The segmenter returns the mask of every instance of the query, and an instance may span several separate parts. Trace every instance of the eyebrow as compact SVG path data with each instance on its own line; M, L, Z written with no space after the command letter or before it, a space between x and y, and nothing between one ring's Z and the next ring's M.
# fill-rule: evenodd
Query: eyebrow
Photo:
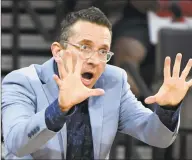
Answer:
M105 44L103 45L99 48L104 48L108 50L109 48L109 46Z
M95 44L91 41L92 40L84 39L80 41L79 40L79 44L85 43L91 45ZM102 44L104 45L100 45L102 46L98 48L104 48L109 49L109 46L106 44Z
M84 43L88 44L93 45L93 42L92 41L87 39L84 39L80 41L78 43L82 44L83 43Z

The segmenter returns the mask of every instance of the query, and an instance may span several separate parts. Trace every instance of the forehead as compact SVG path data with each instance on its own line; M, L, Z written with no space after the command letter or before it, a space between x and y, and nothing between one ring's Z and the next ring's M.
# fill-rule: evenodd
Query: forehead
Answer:
M75 41L76 43L81 41L85 39L88 40L89 40L95 44L96 45L106 45L110 47L111 41L111 34L108 28L104 26L100 25L85 21L82 21L80 20L73 25L71 29L72 29L72 35L69 39L70 41L70 38L73 42Z

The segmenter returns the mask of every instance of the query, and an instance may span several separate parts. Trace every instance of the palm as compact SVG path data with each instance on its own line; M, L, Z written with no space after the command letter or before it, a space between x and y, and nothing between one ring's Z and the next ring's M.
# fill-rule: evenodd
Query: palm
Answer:
M173 106L178 104L184 97L185 96L188 89L189 88L186 82L181 79L176 79L172 78L168 81L163 83L163 84L156 95L157 97L157 102L159 102L159 105L164 105L168 104L173 105Z
M81 81L80 77L73 74L69 75L68 75L62 83L62 85L60 87L60 91L59 95L62 97L68 97L70 94L70 106L73 106L81 102L86 99L90 96L89 93L90 89L83 85L83 83ZM70 88L73 87L73 89ZM61 100L63 99L61 98L60 98Z
M192 80L186 82L186 78L190 71L192 64L192 60L190 59L187 64L185 68L181 74L181 76L179 76L180 72L180 67L182 54L178 54L176 58L175 63L173 69L173 74L171 77L170 66L170 59L168 56L165 60L164 73L164 80L163 84L160 88L157 94L153 96L149 97L144 101L149 104L151 103L155 103L155 102L162 106L166 105L175 106L182 101L186 94L190 86L192 86Z

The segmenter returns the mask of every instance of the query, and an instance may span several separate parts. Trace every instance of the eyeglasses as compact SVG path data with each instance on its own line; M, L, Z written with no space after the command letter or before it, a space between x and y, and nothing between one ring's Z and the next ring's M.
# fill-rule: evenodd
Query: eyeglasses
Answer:
M103 62L107 63L111 58L114 54L113 52L108 51L104 49L101 49L97 51L95 51L91 48L91 46L84 44L74 44L67 41L64 41L64 43L71 45L79 50L80 50L80 51L83 55L84 58L87 59L91 58L94 54L96 52L98 53L98 59L102 62Z

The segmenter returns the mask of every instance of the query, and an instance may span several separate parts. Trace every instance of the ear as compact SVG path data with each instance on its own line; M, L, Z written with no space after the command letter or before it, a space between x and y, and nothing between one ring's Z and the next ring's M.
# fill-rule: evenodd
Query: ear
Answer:
M62 49L63 51L62 45L61 47L60 43L56 42L53 42L51 46L51 49L53 57L56 57L59 53Z

